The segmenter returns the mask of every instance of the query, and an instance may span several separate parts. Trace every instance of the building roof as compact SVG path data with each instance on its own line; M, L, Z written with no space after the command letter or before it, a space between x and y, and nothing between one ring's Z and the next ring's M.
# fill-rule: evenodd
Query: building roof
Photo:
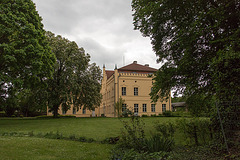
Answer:
M150 72L156 72L157 70L157 69L152 68L147 65L141 65L136 63L138 62L134 61L133 63L126 66L122 67L117 70L122 71L135 71Z
M172 103L172 106L179 107L186 106L186 102L175 102L177 103Z
M106 69L107 79L109 79L114 73L114 71L107 71Z

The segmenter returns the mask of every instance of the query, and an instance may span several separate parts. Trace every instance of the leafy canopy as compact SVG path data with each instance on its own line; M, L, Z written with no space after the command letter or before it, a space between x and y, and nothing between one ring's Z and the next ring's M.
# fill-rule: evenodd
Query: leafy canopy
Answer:
M1 85L0 92L1 97L0 101L6 101L7 95L14 97L14 94L17 94L21 89L26 88L32 88L47 78L51 77L53 70L53 66L55 62L55 57L52 53L46 40L45 33L43 29L42 19L41 18L36 10L34 3L30 0L1 0L0 3L0 87Z
M168 95L171 89L175 90L175 94L184 93L185 95L204 94L217 95L218 99L224 99L231 100L239 96L240 90L240 13L240 0L231 1L221 0L210 1L202 0L177 1L169 0L133 0L132 5L135 29L140 30L143 36L149 36L152 42L153 49L158 57L158 61L163 63L163 65L156 74L153 92L151 94L153 100L155 101Z
M101 100L101 96L100 91L101 87L100 83L101 77L101 71L99 67L94 64L89 64L90 56L86 54L83 48L79 48L75 42L66 39L60 36L55 36L52 32L47 32L48 40L53 52L57 59L57 63L55 64L53 78L48 80L48 106L50 111L54 111L54 116L57 116L58 110L61 104L63 110L67 111L72 105L78 110L82 107L87 109L92 110L100 104Z

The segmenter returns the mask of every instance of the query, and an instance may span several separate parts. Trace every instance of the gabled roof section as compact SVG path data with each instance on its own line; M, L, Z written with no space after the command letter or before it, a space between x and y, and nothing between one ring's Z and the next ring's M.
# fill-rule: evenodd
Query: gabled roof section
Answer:
M118 69L120 71L135 71L150 72L155 72L158 70L153 68L152 68L148 66L144 65L137 64L136 61L134 62L133 63Z
M114 73L114 71L108 71L106 70L107 79L109 79Z

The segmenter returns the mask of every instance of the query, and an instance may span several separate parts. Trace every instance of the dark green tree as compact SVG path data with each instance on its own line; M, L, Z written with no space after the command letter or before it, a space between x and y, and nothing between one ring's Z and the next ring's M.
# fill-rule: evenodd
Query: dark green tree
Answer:
M0 87L0 103L6 103L8 97L13 97L24 89L29 88L33 88L51 76L53 72L53 66L55 62L55 56L51 51L46 39L41 17L39 15L34 4L31 0L1 0L0 3ZM16 92L12 92L13 89ZM15 95L9 95L14 93Z
M151 38L153 49L158 57L158 61L164 65L157 71L153 91L151 94L153 100L157 101L158 98L162 98L168 96L171 89L175 90L176 95L180 93L186 95L201 94L216 95L217 100L234 100L239 97L240 89L240 0L232 0L228 1L224 0L194 0L184 1L162 0L133 0L132 5L135 29L140 30L143 35Z
M86 108L92 110L100 104L102 98L100 92L101 87L100 83L101 77L101 71L99 67L94 63L89 65L90 58L89 54L85 54L84 48L79 48L74 41L70 41L60 36L55 36L52 32L47 32L47 37L53 52L57 58L57 62L54 68L55 70L53 75L53 79L48 79L48 106L50 110L54 112L54 117L57 117L59 107L62 106L62 109L66 111L73 105L77 110L81 107Z

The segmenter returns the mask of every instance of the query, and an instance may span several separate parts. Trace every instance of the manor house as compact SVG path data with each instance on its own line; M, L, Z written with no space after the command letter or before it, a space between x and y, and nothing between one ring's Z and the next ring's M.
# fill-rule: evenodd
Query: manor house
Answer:
M142 65L138 64L136 60L135 62L120 68L118 70L116 66L114 70L105 70L105 66L103 66L103 75L101 92L103 97L100 107L96 108L95 111L84 110L83 107L78 111L77 111L72 108L66 112L62 111L60 106L60 114L73 115L77 117L103 116L110 117L117 117L117 114L115 110L114 104L119 101L120 97L124 100L124 104L122 106L122 111L128 109L136 115L140 116L144 115L148 115L148 116L161 114L166 111L171 111L171 98L167 101L160 102L160 100L156 103L151 102L150 95L149 95L151 91L153 82L153 75L158 69L150 68L148 64Z

